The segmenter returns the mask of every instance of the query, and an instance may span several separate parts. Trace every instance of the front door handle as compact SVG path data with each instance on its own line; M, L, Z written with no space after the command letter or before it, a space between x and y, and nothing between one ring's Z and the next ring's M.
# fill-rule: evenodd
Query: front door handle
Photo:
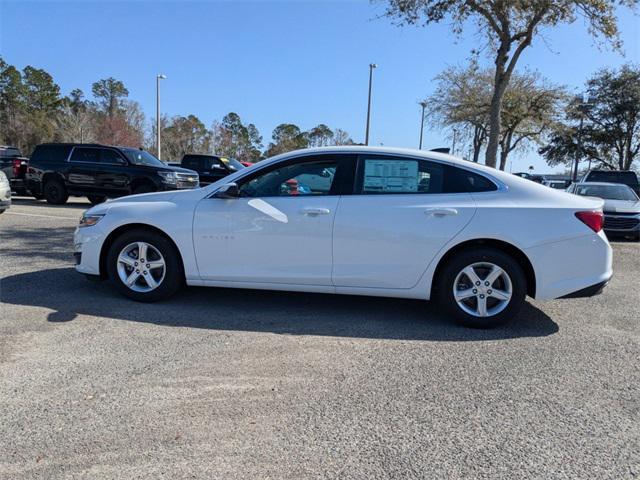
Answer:
M316 208L310 207L312 208L304 208L301 212L305 215L312 216L325 215L330 214L330 210L326 208Z
M458 210L454 208L429 208L425 210L425 214L432 216L440 217L457 215L458 214Z

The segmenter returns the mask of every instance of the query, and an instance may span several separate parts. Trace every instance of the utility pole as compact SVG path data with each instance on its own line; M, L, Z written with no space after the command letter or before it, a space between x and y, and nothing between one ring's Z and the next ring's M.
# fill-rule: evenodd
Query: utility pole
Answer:
M161 133L160 104L160 80L168 78L162 74L158 74L156 77L157 82L156 97L156 135L157 157L161 161Z
M366 124L365 141L365 145L369 145L370 120L371 106L372 91L372 87L373 69L377 68L377 64L372 63L368 65L370 69L369 75L368 98L368 103Z
M421 101L420 104L422 108L421 119L420 134L419 143L419 147L420 151L422 149L423 141L424 119L425 117L425 109L427 105L427 101Z

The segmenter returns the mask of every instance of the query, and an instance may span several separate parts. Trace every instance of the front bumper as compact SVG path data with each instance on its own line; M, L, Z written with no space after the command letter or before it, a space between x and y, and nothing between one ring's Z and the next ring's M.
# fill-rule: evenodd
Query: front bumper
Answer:
M604 225L604 229L607 234L614 235L636 235L640 234L640 213L632 214L610 213L605 213Z
M609 279L590 286L560 297L561 299L580 298L585 298L595 296L600 294L609 283L610 279Z
M76 265L76 271L89 275L100 275L100 255L105 236L98 225L88 227L76 227L74 234L74 257Z

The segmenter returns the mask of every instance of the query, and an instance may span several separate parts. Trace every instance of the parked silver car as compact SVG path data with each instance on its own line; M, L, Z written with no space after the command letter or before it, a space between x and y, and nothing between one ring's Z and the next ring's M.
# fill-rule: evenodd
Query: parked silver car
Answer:
M599 182L584 182L572 184L567 190L568 192L583 196L597 197L606 200L603 209L605 218L604 223L604 230L609 235L616 235L630 237L640 241L640 198L629 186L622 184Z
M8 180L4 172L0 171L0 214L10 207L11 203L11 188Z

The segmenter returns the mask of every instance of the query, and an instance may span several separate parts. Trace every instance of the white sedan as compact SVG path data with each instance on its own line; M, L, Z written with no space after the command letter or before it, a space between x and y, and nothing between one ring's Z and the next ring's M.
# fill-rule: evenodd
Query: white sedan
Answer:
M600 292L612 276L612 251L603 231L602 201L575 196L493 169L434 152L368 147L332 147L297 151L268 159L201 189L136 195L101 204L85 212L75 234L76 270L82 273L108 279L125 295L138 301L157 301L173 295L184 283L189 285L365 295L439 300L450 314L468 327L492 327L515 317L528 295L537 299L590 296Z

